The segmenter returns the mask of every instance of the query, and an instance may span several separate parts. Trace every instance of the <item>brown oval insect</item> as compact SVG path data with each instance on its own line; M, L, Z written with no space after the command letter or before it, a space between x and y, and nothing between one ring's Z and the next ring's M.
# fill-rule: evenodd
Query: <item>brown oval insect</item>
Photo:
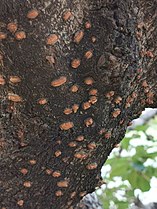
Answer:
M119 96L117 97L116 98L114 101L116 104L120 104L122 100L123 99Z
M78 104L74 104L72 107L73 112L76 113L78 110L79 109L79 105Z
M86 52L84 56L85 56L86 59L88 59L92 58L93 54L92 50L90 50Z
M89 95L91 95L94 96L92 95L96 96L98 92L98 90L96 89L92 89L89 91Z
M95 82L94 81L92 77L87 77L84 81L85 84L87 85L91 85Z
M55 194L58 198L59 197L63 195L63 192L60 190L59 190L55 192Z
M58 182L57 181L57 186L60 187L65 187L63 188L68 187L68 181L66 180Z
M21 82L21 78L17 76L10 76L9 81L12 83L16 84L20 82Z
M3 40L7 38L7 34L3 32L0 32L0 40Z
M32 165L35 165L37 161L34 159L30 160L29 159L29 163Z
M83 39L84 33L84 31L82 30L77 32L76 33L74 36L74 42L78 44L78 42L79 44L82 39Z
M112 114L113 117L115 118L120 115L121 111L120 109L115 109L113 113Z
M73 122L64 122L66 123L62 123L60 126L60 129L63 130L68 130L72 128L73 128L74 125Z
M92 104L95 104L97 101L97 97L96 96L92 96L89 98L89 102Z
M75 153L74 156L75 158L80 159L86 159L88 157L87 153L83 152L77 152L79 153Z
M68 115L72 113L74 111L70 108L65 108L64 113L64 114Z
M46 40L47 45L54 45L58 40L58 36L56 34L52 34L48 36Z
M15 33L15 38L18 40L22 40L26 38L26 33L23 31L19 31Z
M77 143L75 142L71 142L67 145L70 147L76 147L77 145Z
M58 157L62 154L60 150L58 150L54 153L56 157Z
M23 183L24 187L30 188L32 184L30 181L26 181Z
M88 149L92 150L96 148L96 143L94 142L92 142L87 145Z
M22 98L18 95L17 94L9 93L8 96L8 100L15 102L22 102Z
M92 170L97 168L98 164L97 166L97 163L92 163L90 165L89 163L86 167L88 170Z
M56 87L58 87L62 85L67 82L67 78L64 76L63 76L59 77L59 78L54 80L54 81L51 82L51 86Z
M17 205L22 206L24 205L24 201L22 200L18 200L17 203Z
M91 106L92 105L88 102L84 102L82 105L82 108L85 110L89 109Z
M47 104L47 99L43 98L42 98L38 100L38 103L41 105L43 105Z
M70 89L73 93L76 93L78 91L79 87L77 85L73 85Z
M4 85L6 83L5 80L1 74L0 76L0 85Z
M76 69L77 68L80 66L81 62L79 59L75 59L73 60L72 60L71 64L72 68Z
M15 33L16 32L18 27L16 23L12 22L7 25L7 29L12 33Z
M61 172L59 171L54 171L52 174L53 177L57 178L61 176Z
M94 36L93 35L91 39L94 44L96 41L96 37Z
M86 118L84 122L87 127L91 126L94 122L92 118L87 118L87 120Z
M28 172L29 171L25 168L23 168L19 171L24 175L26 175Z
M83 135L79 135L81 136L78 136L75 140L80 142L84 140L84 136Z
M65 13L64 11L63 17L64 21L65 21L69 20L72 16L72 15L71 11L66 11Z
M31 19L35 19L39 14L38 10L37 9L33 9L29 11L28 10L27 17L27 18Z

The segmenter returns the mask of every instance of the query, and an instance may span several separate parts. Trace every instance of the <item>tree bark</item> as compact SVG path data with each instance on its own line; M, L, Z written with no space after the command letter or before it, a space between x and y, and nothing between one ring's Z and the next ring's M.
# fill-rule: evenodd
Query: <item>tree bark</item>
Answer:
M94 191L101 181L100 172L101 168L111 151L122 139L129 123L140 115L141 111L146 107L156 107L157 101L156 95L157 79L157 15L157 0L70 0L25 0L21 1L7 0L1 0L0 7L0 91L1 98L0 125L1 134L0 145L0 203L1 209L16 209L20 208L43 209L59 209L74 208L84 195Z

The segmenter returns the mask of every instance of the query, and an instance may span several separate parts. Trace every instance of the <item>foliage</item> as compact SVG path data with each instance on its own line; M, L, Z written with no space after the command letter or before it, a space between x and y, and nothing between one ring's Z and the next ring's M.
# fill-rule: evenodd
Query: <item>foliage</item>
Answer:
M114 149L102 170L104 171L104 179L107 185L103 187L102 194L98 196L101 200L105 209L114 208L123 209L127 209L134 200L135 199L134 192L136 189L140 189L143 192L150 190L150 181L153 176L157 177L157 169L155 169L156 165L157 155L157 131L156 133L157 127L157 116L151 120L146 124L137 127L133 130L128 130L118 149L116 148Z

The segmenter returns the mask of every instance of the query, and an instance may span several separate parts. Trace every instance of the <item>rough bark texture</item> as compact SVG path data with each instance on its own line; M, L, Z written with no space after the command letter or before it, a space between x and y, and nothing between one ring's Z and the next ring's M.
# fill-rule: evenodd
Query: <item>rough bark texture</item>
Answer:
M143 109L147 106L156 107L156 96L157 72L156 68L157 62L157 10L157 0L28 0L18 1L12 0L0 0L0 82L1 108L0 129L1 133L0 146L0 207L7 209L29 208L34 209L49 209L74 208L85 194L95 191L96 186L101 183L100 170L114 146L123 138L126 128L131 120L138 117Z

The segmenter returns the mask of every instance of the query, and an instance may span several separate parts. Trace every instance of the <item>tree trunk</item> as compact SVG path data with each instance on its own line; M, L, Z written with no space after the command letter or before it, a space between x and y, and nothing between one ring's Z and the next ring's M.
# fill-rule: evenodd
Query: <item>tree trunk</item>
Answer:
M152 0L32 0L16 1L12 0L1 0L0 5L0 71L1 119L0 128L1 132L0 147L0 203L1 209L16 209L20 208L41 209L59 209L74 208L84 195L94 191L101 181L100 170L112 149L121 141L128 125L132 119L137 118L145 107L156 107L157 65L157 19L156 15L157 1Z

